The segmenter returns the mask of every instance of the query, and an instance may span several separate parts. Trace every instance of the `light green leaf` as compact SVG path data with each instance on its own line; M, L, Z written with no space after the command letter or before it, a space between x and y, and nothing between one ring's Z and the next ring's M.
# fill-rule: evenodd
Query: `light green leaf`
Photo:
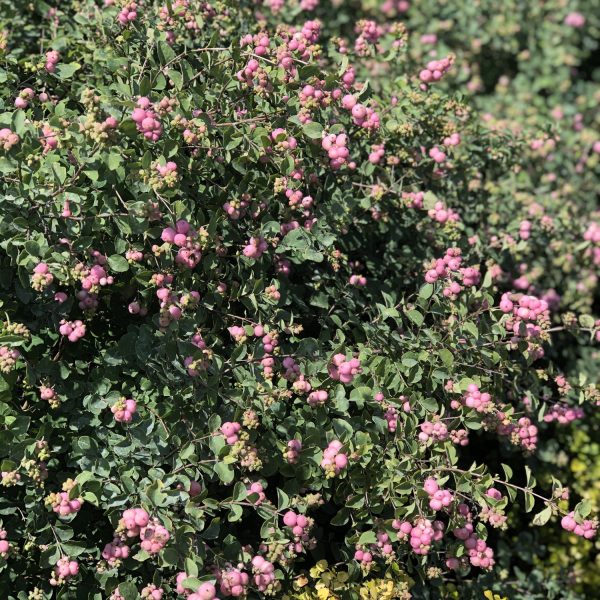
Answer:
M323 132L323 127L319 123L315 122L310 122L305 124L302 129L304 134L308 137L312 139L321 139Z
M129 264L126 258L122 256L118 255L113 255L108 258L108 264L111 270L118 272L126 272L129 268Z
M63 80L68 79L73 76L75 72L81 68L81 64L74 62L65 64L65 63L59 64L56 69L56 74L59 78Z

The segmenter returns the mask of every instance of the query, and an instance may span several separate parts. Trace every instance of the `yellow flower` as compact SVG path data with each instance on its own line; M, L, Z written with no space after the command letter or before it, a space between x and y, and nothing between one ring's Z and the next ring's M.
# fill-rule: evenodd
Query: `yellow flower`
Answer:
M348 580L349 576L348 572L344 571L341 571L336 574L336 582L339 583L344 583Z
M326 588L322 588L317 591L317 595L319 599L320 600L328 600L332 597L329 590Z
M326 560L320 560L314 567L310 569L310 573L311 577L316 578L318 578L320 574L326 570L328 566L328 564Z
M328 572L321 574L321 581L325 583L325 584L329 584L333 582L334 580L334 575L335 574Z
M484 593L484 597L488 600L508 600L508 598L506 597L502 597L498 594L493 593L491 590L486 590Z

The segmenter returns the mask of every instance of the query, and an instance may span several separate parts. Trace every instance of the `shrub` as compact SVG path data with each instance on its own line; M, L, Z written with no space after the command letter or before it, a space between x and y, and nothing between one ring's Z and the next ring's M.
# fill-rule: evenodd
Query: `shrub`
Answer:
M589 359L600 325L593 315L599 258L600 226L592 197L600 147L581 112L579 133L561 141L548 129L542 109L523 127L507 127L503 112L481 116L479 108L524 98L517 82L511 96L462 97L461 65L475 59L459 35L431 56L426 39L382 15L396 11L417 25L404 3L348 3L339 10L327 3L302 1L286 12L284 2L108 1L102 9L87 0L52 9L41 3L23 15L5 1L0 129L2 187L0 293L4 318L0 335L0 430L3 496L0 500L0 584L12 598L223 598L418 598L575 597L559 567L548 574L532 558L545 552L543 536L529 526L543 526L553 538L561 531L588 553L598 526L584 489L570 493L548 466L551 447L566 438L555 426L582 421L592 437L599 395ZM558 23L566 41L578 33L581 19ZM574 165L571 151L580 144L589 149Z

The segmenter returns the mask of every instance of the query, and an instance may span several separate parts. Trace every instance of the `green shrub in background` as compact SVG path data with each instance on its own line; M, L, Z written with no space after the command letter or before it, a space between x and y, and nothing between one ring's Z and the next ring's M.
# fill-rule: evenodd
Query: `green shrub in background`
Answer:
M3 319L0 341L0 459L0 585L10 599L77 598L88 599L274 597L303 599L484 598L587 598L594 591L598 491L592 470L597 462L596 288L600 250L600 219L596 213L599 143L593 64L599 14L559 2L514 2L495 10L490 2L232 2L173 0L165 2L33 3L25 9L2 1L0 284Z

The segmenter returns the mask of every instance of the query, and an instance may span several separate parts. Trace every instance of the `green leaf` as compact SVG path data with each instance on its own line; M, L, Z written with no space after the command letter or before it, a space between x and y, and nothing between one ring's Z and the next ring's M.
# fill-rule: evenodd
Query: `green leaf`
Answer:
M126 272L129 268L129 264L126 258L120 255L113 255L108 258L108 264L111 270L118 272Z
M16 133L21 136L25 133L26 125L27 120L25 111L21 110L17 110L14 114L12 119L13 123L13 128Z
M548 522L552 515L552 510L550 506L548 506L540 512L535 515L532 521L532 524L538 526L543 526Z
M290 504L290 500L288 495L282 490L278 488L277 491L278 503L277 505L278 507L279 512L288 508Z
M80 555L87 551L88 551L87 545L82 542L63 542L62 545L62 550L71 557L75 557Z
M74 480L81 486L82 486L87 482L91 480L95 479L95 477L93 473L89 471L81 471Z
M576 514L582 517L582 518L586 518L591 512L592 506L589 500L585 499L580 502L576 505L574 510Z
M526 487L532 489L536 486L536 481L529 466L525 465L524 470L525 470L526 480Z
M146 494L148 498L153 505L157 507L163 506L167 497L167 495L161 491L164 485L160 480L155 480L146 490Z
M450 351L446 349L442 349L441 351L440 349L439 355L442 361L446 367L452 367L454 363L454 355Z
M170 45L164 42L160 41L158 44L158 53L161 63L163 66L174 59L176 55L174 51Z
M184 564L184 568L189 577L197 577L199 572L197 563L191 557L186 557Z
M122 158L120 154L116 152L110 152L107 158L107 163L109 170L113 171L117 170L122 163Z
M300 227L289 232L283 239L279 246L278 250L284 251L288 249L307 250L310 243L310 237L304 229Z
M335 515L331 520L331 525L336 526L344 526L348 522L350 513L347 508L341 508Z
M139 562L143 562L149 559L151 555L146 551L144 550L140 550L140 551L136 553L133 557L133 559Z
M243 514L243 507L238 504L232 504L227 518L228 522L234 522L238 521L242 518Z
M221 425L222 421L220 415L216 414L212 414L208 421L208 425L209 431L217 431L217 430Z
M418 399L418 403L427 411L433 413L438 411L439 407L437 400L434 397L425 396Z
M359 408L363 408L364 404L373 398L373 391L370 387L366 386L360 386L353 389L350 394L350 400L356 403Z
M194 577L186 577L182 582L183 587L189 590L194 591L198 589L202 583L198 578Z
M170 69L168 75L171 80L172 81L175 88L179 90L182 88L183 84L183 74L178 71L174 69Z
M123 596L124 600L138 600L139 596L138 592L135 586L132 582L127 581L125 582L120 582L118 588L119 586L119 591L121 596Z
M594 329L595 325L595 320L592 316L587 314L584 314L579 316L579 323L581 327L589 329Z
M373 544L377 543L377 538L375 532L371 530L362 533L359 538L358 543L362 545Z
M431 191L427 191L424 195L423 207L427 210L432 209L433 209L435 205L438 201L438 197L432 192Z
M53 171L59 184L63 184L65 181L67 177L67 171L65 167L59 164L55 163L52 166Z
M310 305L318 308L329 309L329 296L324 293L319 293L312 296L310 300Z
M233 481L234 475L234 471L231 465L227 464L223 462L219 462L215 464L214 469L215 472L219 478L223 483L229 483Z
M321 262L324 260L324 256L322 253L309 248L302 253L302 258L309 261L317 262Z
M423 323L424 319L424 317L422 313L415 309L411 309L406 313L409 319L413 322L418 326L420 327Z
M314 122L309 122L304 125L302 129L304 134L308 137L312 139L321 139L323 132L323 128L320 123Z
M68 79L74 75L76 71L78 71L81 67L80 63L73 62L71 63L62 63L58 65L55 72L58 77L63 80Z
M12 173L17 167L17 163L12 160L8 157L2 156L4 157L0 157L0 173L5 174Z
M524 493L525 503L525 511L530 513L533 509L535 505L535 498L532 493L531 493L527 491Z
M421 287L421 288L419 292L419 297L425 300L429 299L432 295L434 290L434 288L433 284L427 283Z
M479 331L477 327L474 322L468 321L464 323L463 322L462 329L463 331L468 333L470 334L472 338L478 339L479 337Z
M506 481L510 481L512 479L513 475L513 471L511 467L505 464L501 464L503 470L505 474Z

